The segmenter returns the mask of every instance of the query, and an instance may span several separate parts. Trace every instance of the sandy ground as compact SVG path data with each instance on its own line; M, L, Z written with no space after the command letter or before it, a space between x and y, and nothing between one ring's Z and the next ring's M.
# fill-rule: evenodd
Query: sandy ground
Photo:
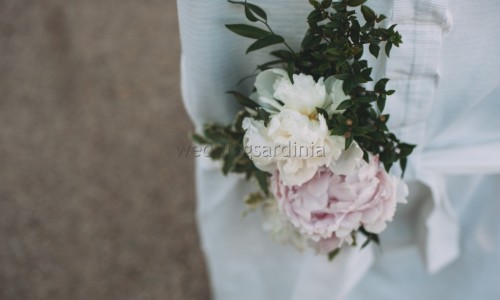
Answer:
M0 0L0 274L0 300L35 299L65 300L136 299L209 299L209 290L194 219L193 158L178 158L177 146L190 145L186 134L192 127L182 106L179 89L179 44L175 0L48 0L44 1Z

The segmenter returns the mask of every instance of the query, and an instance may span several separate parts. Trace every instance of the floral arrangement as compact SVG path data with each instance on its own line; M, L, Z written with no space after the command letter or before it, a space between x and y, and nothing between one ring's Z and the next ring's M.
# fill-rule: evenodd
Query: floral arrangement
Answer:
M404 202L408 192L404 182L388 172L397 161L403 176L408 157L415 146L401 142L387 127L388 115L383 113L387 97L393 94L395 90L386 90L387 77L370 85L372 69L363 55L367 52L377 58L382 47L389 58L392 47L402 43L402 38L393 25L386 29L379 25L386 17L375 12L364 4L366 0L321 1L310 0L313 9L306 19L309 27L298 51L294 51L282 36L275 33L270 26L265 11L254 4L240 1L228 1L242 7L248 21L263 25L233 24L225 25L229 30L241 36L255 40L247 49L247 53L271 46L282 45L283 49L270 52L275 59L258 66L253 93L247 96L236 91L229 91L243 107L230 125L206 124L202 133L193 135L194 142L212 147L209 156L215 160L222 160L222 173L243 173L248 180L255 179L261 190L248 196L245 202L252 208L261 207L265 217L264 227L275 240L291 244L300 249L310 247L333 258L344 245L356 245L358 235L364 236L362 248L371 242L379 243L378 234L386 228L386 222L391 221L398 203ZM363 24L358 20L357 15L363 15Z

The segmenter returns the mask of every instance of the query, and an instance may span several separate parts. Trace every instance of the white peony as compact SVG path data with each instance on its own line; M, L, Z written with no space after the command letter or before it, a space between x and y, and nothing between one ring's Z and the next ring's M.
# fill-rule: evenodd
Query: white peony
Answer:
M336 109L341 102L349 98L342 90L343 81L336 79L332 76L325 80L321 78L316 82L312 76L303 74L293 74L293 84L289 78L287 72L281 69L270 69L260 73L257 77L255 83L256 92L250 97L270 113L276 113L284 109L289 109L294 110L308 116L315 116L317 107L322 108L331 114L343 112Z
M256 167L264 171L271 173L278 170L285 185L300 185L311 179L320 167L327 166L339 173L346 174L353 171L363 154L355 142L347 151L343 151L346 139L342 136L330 136L326 121L322 115L317 115L317 119L312 119L298 111L283 108L280 112L271 116L268 126L262 121L251 118L245 118L242 125L246 132L243 142L246 152L253 161Z

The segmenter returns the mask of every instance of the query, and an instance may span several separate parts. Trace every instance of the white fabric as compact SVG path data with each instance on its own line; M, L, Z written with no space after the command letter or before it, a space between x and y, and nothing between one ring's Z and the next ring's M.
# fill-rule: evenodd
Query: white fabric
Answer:
M217 165L205 158L198 158L196 171L198 202L197 215L202 244L207 260L214 296L218 300L273 299L313 300L318 299L437 299L448 297L455 299L500 299L500 233L499 229L500 200L500 117L500 61L497 57L500 52L500 6L496 0L469 1L453 0L409 0L377 1L369 0L368 5L389 17L386 24L397 23L404 40L402 48L394 48L389 59L371 60L377 77L390 77L389 87L398 91L388 99L387 110L391 115L390 126L403 140L418 144L405 179L410 183L410 204L400 206L394 221L382 235L383 249L352 249L343 253L332 263L310 252L298 253L294 248L273 243L261 229L259 213L242 218L244 196L257 188L237 176L223 177ZM234 88L239 79L251 73L257 64L268 61L267 50L245 55L245 50L251 42L229 32L223 24L243 22L242 8L222 0L178 0L182 47L182 90L187 111L198 129L206 122L229 122L238 108L233 99L224 92ZM297 50L306 27L305 19L310 8L306 0L253 0L268 12L270 25ZM237 89L249 93L252 83L250 79Z

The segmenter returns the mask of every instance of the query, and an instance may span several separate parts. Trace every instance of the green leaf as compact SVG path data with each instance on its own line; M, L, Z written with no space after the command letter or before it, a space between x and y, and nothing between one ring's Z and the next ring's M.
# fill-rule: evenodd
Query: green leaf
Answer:
M209 156L214 160L218 160L222 158L224 154L224 148L220 146L214 146L216 147L212 147Z
M264 192L267 196L269 192L268 187L269 182L268 181L268 175L264 172L258 169L256 169L255 172L255 176L259 185L259 186L263 192Z
M380 22L384 20L388 18L384 15L382 13L377 19L377 20L375 21Z
M355 7L363 4L368 0L348 0L347 3L348 6Z
M382 112L384 110L386 102L386 99L382 97L380 97L377 101L377 106L380 112Z
M268 122L270 117L270 113L265 110L266 109L258 108L257 111L257 119L264 121L264 122L266 126Z
M339 74L335 75L335 78L342 80L347 80L352 78L352 75L348 73L343 73L345 74Z
M191 138L195 143L203 145L208 145L211 143L201 135L194 133Z
M236 99L242 106L254 109L256 109L260 107L258 104L251 99L240 93L235 91L229 91L226 93L233 95Z
M263 9L258 6L253 4L247 3L247 5L251 11L258 15L260 17L265 21L267 21L267 15Z
M220 131L214 130L210 128L206 129L205 129L204 133L206 138L213 142L213 143L218 144L224 145L230 142L230 141L226 135Z
M405 144L407 143L402 143L398 145L398 146L400 150L400 154L402 157L406 157L410 155L413 151L416 146L417 145Z
M283 37L282 37L278 35L269 35L259 39L255 42L248 48L246 52L247 54L250 52L264 48L269 46L281 43L285 42L284 41Z
M263 29L249 25L243 24L229 24L225 25L229 30L241 36L253 39L260 39L267 36L271 35L271 33Z
M287 73L291 83L293 84L294 82L293 77L295 69L295 65L293 61L290 61L287 66Z
M321 10L314 10L308 15L307 19L308 23L312 23L314 24L319 22L323 20L324 19Z
M254 207L261 203L264 199L263 195L259 192L255 192L257 193L252 193L248 195L245 199L245 204L248 206Z
M323 0L321 3L321 8L325 9L329 8L332 3L332 0Z
M370 96L360 96L362 97L358 97L354 99L355 102L360 103L370 103L375 101L375 98Z
M363 127L355 127L354 129L353 127L352 134L355 136L363 136L370 131L367 128Z
M304 38L302 42L301 47L304 49L313 48L317 46L321 43L321 38L320 36L316 36L312 34L307 34Z
M340 12L345 10L346 8L346 4L343 2L334 2L333 4L332 2L332 7L335 11Z
M406 158L401 158L400 161L400 165L402 172L401 178L402 177L404 176L407 165L407 158L405 157Z
M362 5L361 7L361 11L365 20L368 22L375 21L376 17L377 17L374 11L370 8L368 6Z
M342 87L343 88L343 92L347 95L349 95L354 87L356 86L356 84L352 77L351 78L344 80Z
M264 10L256 5L248 3L245 1L234 1L228 0L228 2L236 4L239 4L244 5L244 6L249 8L252 12L256 14L264 20L267 21L267 16Z
M331 261L340 253L341 248L338 248L328 253L328 260Z
M281 59L285 61L289 61L293 60L293 56L292 52L291 52L287 50L279 50L271 52L271 56L272 55Z
M329 117L328 113L325 109L318 107L316 107L316 109L317 113L323 115L325 118L326 119L330 118Z
M335 127L331 130L330 135L333 135L340 136L344 135L347 129L343 126L338 126L336 127Z
M316 8L316 9L319 8L320 4L317 0L309 0L309 2L312 6Z
M390 57L390 52L392 48L393 44L392 42L387 42L385 46L385 52L388 57Z
M285 62L284 61L280 59L281 60L274 60L257 66L257 69L262 71L265 70L269 69L272 66L278 64ZM255 75L250 75L253 76L257 76Z
M376 84L374 88L375 91L377 92L381 92L385 90L386 86L386 85L389 80L388 78L381 78Z
M363 160L368 163L369 163L369 155L367 151L365 150L363 150Z
M354 104L352 100L350 99L346 100L345 100L339 104L339 106L335 109L338 110L344 110L349 108Z
M248 20L252 22L257 22L259 19L253 14L248 5L245 5L245 15Z
M224 156L223 162L223 166L222 171L224 175L226 175L233 169L235 157L235 152L232 148L231 145L227 145Z
M375 44L370 44L369 46L369 50L372 55L376 58L378 58L379 53L380 49L380 46Z
M345 150L347 150L351 145L354 140L352 133L348 138L345 139Z

